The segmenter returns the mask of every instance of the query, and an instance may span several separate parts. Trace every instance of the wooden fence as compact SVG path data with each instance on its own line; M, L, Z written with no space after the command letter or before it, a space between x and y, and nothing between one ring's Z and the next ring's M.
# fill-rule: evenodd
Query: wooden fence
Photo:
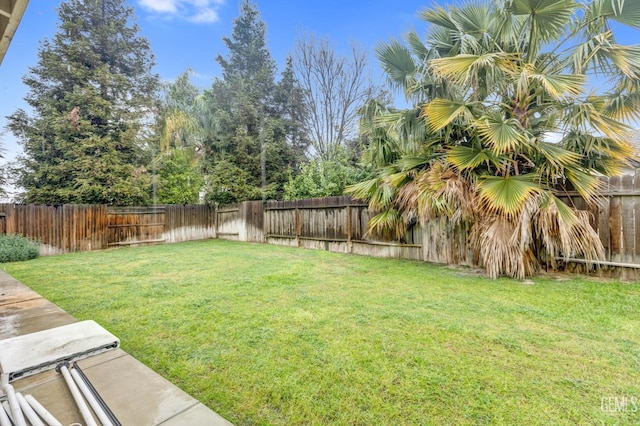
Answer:
M416 225L407 232L401 241L385 241L367 236L367 228L371 215L366 205L346 197L332 197L328 198L291 201L270 201L263 206L262 223L262 239L255 231L261 227L242 210L247 208L244 203L224 212L225 235L220 234L219 238L231 237L238 240L264 242L271 244L302 247L365 255L411 259L447 264L470 265L478 264L477 253L470 249L467 242L469 229L464 228L452 229L446 222L435 220L422 226ZM571 259L567 265L569 270L579 272L595 272L599 275L633 280L640 279L640 175L602 178L601 197L596 205L589 206L575 193L559 194L560 198L579 209L588 210L595 228L605 248L605 258L599 262L597 270L580 259ZM254 230L252 238L242 238L246 226ZM254 212L262 205L253 201L252 208Z
M451 229L444 221L433 221L423 226L416 225L409 230L400 241L387 241L373 238L366 233L371 215L366 205L346 197L287 201L252 201L218 208L206 205L168 205L149 207L112 207L89 205L67 205L55 206L0 204L0 232L9 234L18 233L41 242L41 254L54 254L67 252L103 249L113 246L176 242L209 238L216 238L319 249L364 255L422 260L438 263L471 265L478 262L467 243L468 229ZM567 193L561 196L577 208L590 210L592 222L605 248L605 258L599 263L598 274L629 279L640 279L640 175L602 178L602 190L599 204L589 207L574 193ZM579 259L573 259L568 264L569 270L587 272L587 266Z
M407 232L401 241L388 241L370 238L367 233L368 223L371 216L366 204L353 200L349 197L330 197L325 198L288 201L270 201L264 207L264 215L263 224L265 241L271 244L320 249L338 252L384 257L404 258L419 260L423 260L422 231L418 225Z
M216 237L215 216L215 208L207 205L168 205L148 207L108 207L104 205L30 205L0 204L0 232L7 234L20 234L41 243L40 254L45 255L104 249L114 246L147 244L164 242L168 243Z
M102 249L108 247L107 216L107 207L103 205L61 205L57 206L41 205L28 205L0 204L0 232L7 234L19 234L41 242L40 252L44 255L57 254L66 252L83 251Z
M627 176L601 177L601 183L600 198L594 206L587 206L577 193L569 193L560 197L566 202L570 199L577 209L584 209L590 212L592 225L597 232L605 249L605 258L600 262L597 270L588 267L579 259L574 259L569 262L569 269L578 272L595 272L600 275L619 277L625 279L635 280L640 279L640 175L625 175Z

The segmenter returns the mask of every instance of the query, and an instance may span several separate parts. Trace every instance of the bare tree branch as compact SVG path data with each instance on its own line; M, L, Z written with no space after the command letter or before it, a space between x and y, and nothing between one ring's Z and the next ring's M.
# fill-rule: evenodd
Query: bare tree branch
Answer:
M355 136L357 124L357 110L369 99L378 97L380 89L374 85L366 71L367 65L367 54L358 45L351 43L349 55L339 55L328 39L318 39L312 34L304 34L298 36L294 59L294 66L297 78L303 90L308 109L305 121L309 136L317 155L322 159L328 161L336 159L341 146L349 138Z

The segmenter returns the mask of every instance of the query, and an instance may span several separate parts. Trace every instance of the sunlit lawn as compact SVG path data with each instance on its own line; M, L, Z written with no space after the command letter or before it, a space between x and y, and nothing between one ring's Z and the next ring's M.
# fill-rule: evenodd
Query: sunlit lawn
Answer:
M355 425L396 424L503 424L507 425L560 424L640 424L640 285L599 282L582 279L535 279L532 286L510 279L488 280L471 271L413 262L352 256L317 251L211 240L198 242L65 255L6 265L7 272L80 319L93 319L119 337L128 352L236 424L336 424Z

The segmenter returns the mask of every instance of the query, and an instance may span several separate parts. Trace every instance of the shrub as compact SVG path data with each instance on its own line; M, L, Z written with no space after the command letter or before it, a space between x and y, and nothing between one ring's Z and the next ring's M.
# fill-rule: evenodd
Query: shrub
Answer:
M347 186L361 181L368 178L370 173L368 169L352 164L346 160L332 161L324 161L316 159L303 166L300 174L295 177L290 177L288 182L284 185L285 199L290 200L308 198L338 196L344 195L344 191Z
M27 260L36 258L39 254L38 244L20 235L0 235L0 263L19 261Z

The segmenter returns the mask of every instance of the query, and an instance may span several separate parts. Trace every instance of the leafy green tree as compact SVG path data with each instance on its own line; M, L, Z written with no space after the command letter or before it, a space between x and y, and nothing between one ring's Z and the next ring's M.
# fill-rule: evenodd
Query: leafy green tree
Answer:
M164 86L162 101L156 117L156 133L157 143L153 148L153 163L151 167L155 174L156 202L167 204L191 204L200 202L200 192L203 188L204 178L202 169L203 157L203 141L205 136L208 110L203 93L189 81L190 70L186 70L175 81Z
M151 72L153 58L148 41L139 35L139 28L133 21L135 11L123 0L69 0L60 4L58 30L53 39L45 39L38 50L38 62L23 79L29 90L26 100L32 111L18 110L9 117L8 127L23 145L24 155L20 158L17 183L25 190L24 201L31 203L81 203L136 204L148 201L150 180L143 167L144 161L141 140L144 124L154 106L154 97L159 78Z
M241 3L241 15L235 20L232 35L223 39L229 52L227 57L220 55L216 58L222 69L222 78L216 79L212 87L205 95L209 104L211 120L207 127L207 135L204 140L205 168L211 190L207 198L212 201L224 202L216 197L220 194L228 194L227 189L235 186L235 174L222 171L220 165L230 165L246 174L246 182L243 177L243 190L235 193L241 198L233 197L235 201L241 201L247 197L277 197L281 195L283 186L288 177L288 171L297 167L306 148L306 140L300 130L302 104L290 64L285 71L280 82L275 82L276 67L265 42L266 25L261 20L256 6L246 0Z
M337 196L344 195L345 188L350 185L355 184L371 177L368 170L351 163L344 158L332 161L326 161L316 158L303 166L299 175L290 178L284 188L284 198L288 200L310 198Z
M416 108L400 112L371 102L364 110L363 127L370 141L369 159L382 168L377 178L352 186L351 193L369 201L371 207L382 212L370 221L373 231L399 236L411 221L443 220L452 232L463 227L471 227L470 243L490 276L507 275L520 278L534 273L540 265L560 257L583 256L590 261L599 258L604 250L589 221L589 214L561 201L555 194L575 190L589 203L597 200L598 176L616 174L632 152L627 142L630 129L626 123L640 116L640 47L618 45L612 30L614 22L640 29L640 3L636 0L622 3L610 0L593 0L582 4L571 0L515 0L508 2L474 2L460 6L432 7L419 15L431 26L425 43L413 32L406 37L406 43L394 42L378 47L377 53L390 82L415 103Z
M247 200L256 199L260 198L261 189L251 184L251 176L247 171L240 168L236 165L225 160L222 160L217 163L212 171L207 192L207 201L223 204L229 204Z
M196 204L199 202L200 192L204 185L204 181L200 166L193 148L177 148L161 155L156 159L157 165L156 173L157 183L157 202L161 204Z
M198 152L202 152L202 140L204 135L203 120L202 115L207 113L201 91L189 79L192 70L188 69L173 82L164 85L164 92L159 113L157 118L158 132L160 136L160 151L164 153L174 148L193 148Z

